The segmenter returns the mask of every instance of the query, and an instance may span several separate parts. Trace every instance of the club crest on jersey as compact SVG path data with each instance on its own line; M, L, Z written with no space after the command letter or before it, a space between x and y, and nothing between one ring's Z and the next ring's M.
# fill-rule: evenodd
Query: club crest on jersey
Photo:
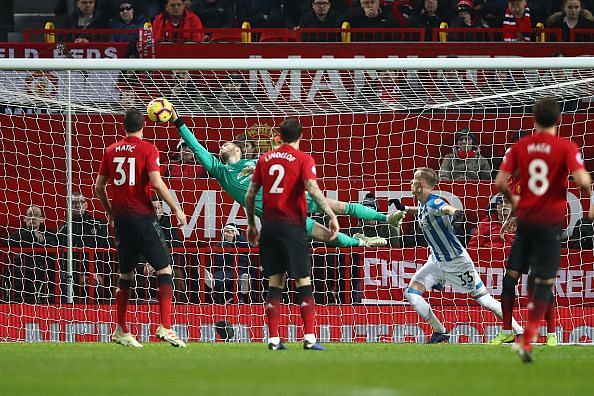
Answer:
M255 167L252 165L250 165L245 167L238 173L237 178L239 179L253 174Z

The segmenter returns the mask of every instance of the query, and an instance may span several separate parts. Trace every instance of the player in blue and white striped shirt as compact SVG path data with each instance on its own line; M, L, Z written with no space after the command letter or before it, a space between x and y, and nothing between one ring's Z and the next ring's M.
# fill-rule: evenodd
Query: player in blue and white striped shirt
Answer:
M474 264L464 247L454 234L452 226L452 218L463 213L432 192L437 181L437 174L431 168L420 168L414 173L414 178L411 182L411 192L417 199L419 203L417 207L407 207L406 211L417 216L421 229L430 249L430 254L428 260L413 276L404 294L419 315L430 323L434 332L428 343L438 343L447 341L450 337L446 329L433 312L430 305L423 297L425 291L434 287L439 287L449 284L457 291L469 293L479 304L491 311L501 319L502 315L501 304L489 294L475 269ZM524 331L517 322L512 319L512 325L515 332L520 334Z

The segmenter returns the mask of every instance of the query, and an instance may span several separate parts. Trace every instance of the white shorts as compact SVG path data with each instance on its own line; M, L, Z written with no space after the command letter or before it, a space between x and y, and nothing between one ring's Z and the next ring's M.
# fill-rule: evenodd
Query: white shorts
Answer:
M485 287L479 275L475 269L474 264L469 255L466 252L449 262L438 262L433 255L430 255L427 262L412 276L411 283L415 281L424 285L426 290L430 290L433 286L441 286L450 285L457 291L467 293L475 294L483 291Z

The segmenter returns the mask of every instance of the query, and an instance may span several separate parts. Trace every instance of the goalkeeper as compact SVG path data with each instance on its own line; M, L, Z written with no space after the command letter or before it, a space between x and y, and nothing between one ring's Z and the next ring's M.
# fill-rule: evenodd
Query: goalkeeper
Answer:
M232 142L225 142L220 149L220 160L207 150L196 138L175 111L171 119L177 128L182 138L187 144L210 175L216 179L224 190L240 205L245 206L245 196L250 184L256 161L242 158L242 152L239 146ZM332 246L346 247L361 246L386 246L388 242L384 238L359 235L355 238L341 233L334 239L330 240L332 233L328 228L307 217L306 222L306 230L309 237L315 240L326 243ZM397 211L388 216L370 208L357 203L347 203L331 199L327 199L330 206L336 214L347 214L358 218L386 222L398 227L405 214L401 211ZM311 197L307 194L308 213L318 213L317 206ZM262 212L262 195L261 191L256 197L256 215L260 217Z

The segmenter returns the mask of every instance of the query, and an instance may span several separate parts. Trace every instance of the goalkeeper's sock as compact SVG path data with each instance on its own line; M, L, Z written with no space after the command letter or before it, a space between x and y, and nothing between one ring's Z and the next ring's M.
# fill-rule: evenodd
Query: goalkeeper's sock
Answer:
M416 311L423 319L427 320L435 332L441 333L445 333L446 329L433 312L428 302L422 297L422 293L414 289L407 288L405 292L405 297L410 303Z
M547 325L547 333L556 333L556 314L554 309L555 305L555 300L551 290L551 294L549 297L549 301L544 315Z
M300 314L302 319L303 325L303 331L305 335L311 335L315 334L315 302L313 298L313 289L311 285L308 285L297 288L298 298L300 302Z
M172 276L171 274L161 274L157 276L158 285L157 298L159 303L161 319L161 324L163 327L168 329L171 328L171 321L172 301L173 297Z
M353 203L347 202L345 205L345 214L361 219L370 220L375 220L383 222L387 222L387 215L379 212L373 208L357 203Z
M516 279L510 276L506 275L503 280L503 286L501 298L502 307L503 325L503 329L510 331L512 330L512 325L513 313L515 301L515 288L517 283Z
M343 233L339 232L334 240L327 243L328 246L339 247L351 247L364 246L364 242L356 238L354 238Z
M282 289L274 287L270 287L268 293L266 300L265 310L267 318L269 335L269 339L272 338L279 337L280 304L281 299L282 295Z
M121 328L124 333L129 333L129 330L127 326L126 315L127 317L127 307L129 299L130 293L131 280L119 278L118 283L115 294L117 315L117 323Z

